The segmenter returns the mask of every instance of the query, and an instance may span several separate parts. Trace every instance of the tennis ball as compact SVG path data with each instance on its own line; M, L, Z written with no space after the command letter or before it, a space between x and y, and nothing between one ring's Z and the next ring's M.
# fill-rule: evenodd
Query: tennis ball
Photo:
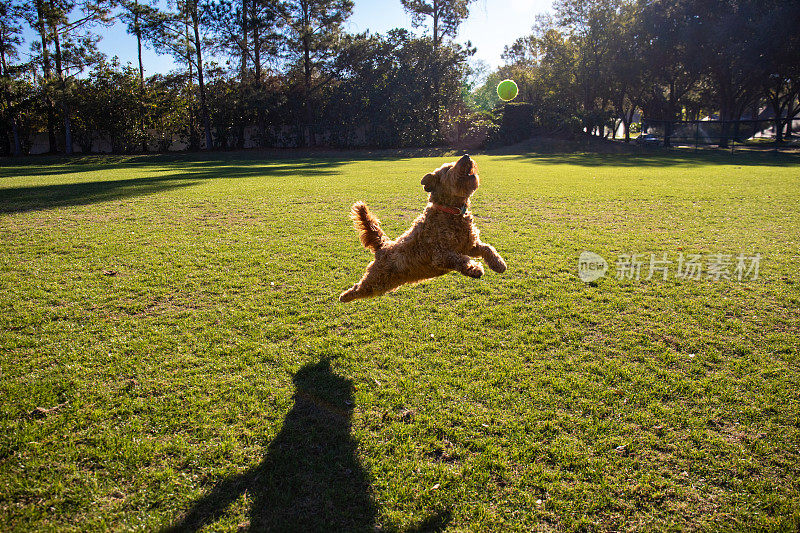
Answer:
M497 87L497 93L500 99L505 101L509 101L513 99L517 96L518 92L518 88L515 82L509 79L507 79L500 82Z

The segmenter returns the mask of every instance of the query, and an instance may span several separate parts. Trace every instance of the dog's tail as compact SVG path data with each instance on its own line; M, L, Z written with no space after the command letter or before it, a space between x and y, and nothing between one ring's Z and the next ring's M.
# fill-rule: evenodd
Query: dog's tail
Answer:
M352 206L350 215L353 221L354 228L359 232L360 240L363 245L374 253L390 240L388 238L380 227L380 222L375 216L371 214L364 202L358 201Z

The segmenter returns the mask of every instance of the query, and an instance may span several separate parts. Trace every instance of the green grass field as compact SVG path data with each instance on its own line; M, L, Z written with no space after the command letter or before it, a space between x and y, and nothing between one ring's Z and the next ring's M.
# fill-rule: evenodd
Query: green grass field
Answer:
M41 160L0 170L0 530L258 530L347 531L798 530L800 514L800 156L671 152L627 155L549 154L475 156L482 180L472 206L482 237L505 257L509 271L474 280L455 274L400 289L379 299L340 304L337 295L360 277L371 256L361 247L346 215L354 200L365 200L392 238L406 229L425 204L420 177L453 157L414 158L369 154L279 158L265 154ZM615 261L621 253L666 254L675 262L680 254L762 254L758 280L646 279L616 279ZM577 256L586 249L600 254L611 264L607 277L586 285L577 276Z

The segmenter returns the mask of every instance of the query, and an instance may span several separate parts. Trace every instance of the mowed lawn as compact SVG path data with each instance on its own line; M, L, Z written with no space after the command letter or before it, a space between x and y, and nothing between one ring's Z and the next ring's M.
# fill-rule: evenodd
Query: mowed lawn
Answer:
M31 160L30 166L2 165L0 174L0 530L357 531L798 530L800 512L800 158L786 154L620 154L475 155L482 181L471 206L484 239L504 255L509 270L474 280L454 273L371 300L340 304L337 295L358 280L372 256L361 246L347 216L351 203L364 199L392 238L404 231L425 205L421 176L455 157L416 158L387 155L274 156L269 154ZM705 268L715 253L733 255L729 280L676 278L679 254L700 254ZM580 252L597 252L610 263L606 277L587 285L577 277ZM617 279L617 258L628 253L645 254L640 279ZM758 279L735 279L736 255L761 256ZM673 261L667 280L648 276L650 254Z

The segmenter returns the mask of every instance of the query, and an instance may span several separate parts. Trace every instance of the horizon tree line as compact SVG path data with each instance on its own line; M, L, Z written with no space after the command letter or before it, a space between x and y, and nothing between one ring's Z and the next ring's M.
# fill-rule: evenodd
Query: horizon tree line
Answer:
M532 33L505 48L506 65L494 77L519 77L526 100L537 104L539 123L574 128L603 136L623 128L625 141L629 141L632 118L637 111L649 120L663 122L665 141L668 145L673 122L717 116L721 122L720 145L725 146L730 135L727 129L744 116L757 117L761 109L770 109L778 144L783 141L785 131L791 136L792 119L800 114L800 2L781 0L555 0L554 15L538 18Z
M144 0L0 0L0 154L26 154L34 135L45 131L50 152L71 154L76 144L82 152L92 152L101 138L109 143L113 152L164 151L178 138L190 149L243 149L247 140L254 146L348 146L358 143L384 147L461 143L480 144L497 137L504 109L493 90L501 79L514 78L521 91L516 101L532 107L531 127L554 134L614 136L619 127L628 142L636 114L666 123L718 114L724 125L760 109L771 109L778 143L783 141L800 109L800 1L771 0L555 0L553 14L537 17L531 33L506 46L503 66L490 72L469 60L476 49L456 41L459 25L468 17L471 0L399 0L421 35L399 27L384 34L346 33L343 25L353 13L353 0L172 0L166 7ZM97 30L120 20L137 42L137 65L124 65L99 53ZM167 74L144 75L143 46L173 57L178 68ZM36 35L25 60L21 60L22 27L29 26Z

